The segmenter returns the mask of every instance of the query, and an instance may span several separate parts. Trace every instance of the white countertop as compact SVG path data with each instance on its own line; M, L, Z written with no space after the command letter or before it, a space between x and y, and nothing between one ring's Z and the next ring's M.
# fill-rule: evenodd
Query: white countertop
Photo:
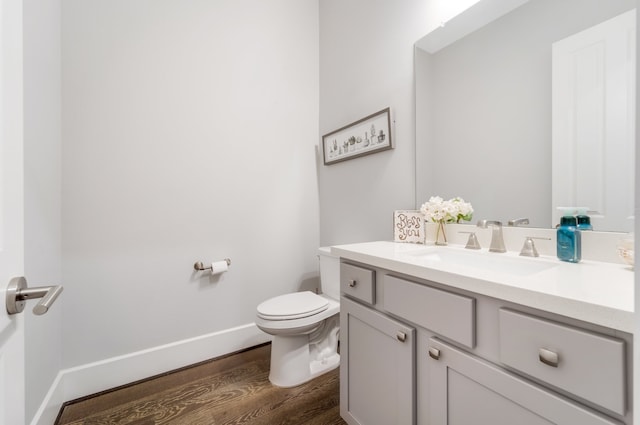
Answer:
M633 334L634 324L634 271L626 265L593 261L583 261L577 264L563 262L554 257L544 256L536 258L519 257L517 252L490 253L485 249L479 251L467 250L460 246L434 247L429 245L398 243L386 241L331 246L331 252L340 257L396 272L432 281L479 294L504 300ZM435 248L444 254L475 256L473 261L484 266L469 266L459 262L448 262L446 258L434 260L435 256L427 254ZM530 266L535 271L522 274L498 271L489 265L495 261L518 262L527 270Z

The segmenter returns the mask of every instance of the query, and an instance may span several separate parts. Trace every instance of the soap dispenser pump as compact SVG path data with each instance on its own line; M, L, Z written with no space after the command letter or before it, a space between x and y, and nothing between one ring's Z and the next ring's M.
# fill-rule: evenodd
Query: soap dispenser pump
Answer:
M573 216L563 216L561 219L560 225L557 230L557 256L560 260L570 262L576 263L581 261L581 233L577 226L577 219Z

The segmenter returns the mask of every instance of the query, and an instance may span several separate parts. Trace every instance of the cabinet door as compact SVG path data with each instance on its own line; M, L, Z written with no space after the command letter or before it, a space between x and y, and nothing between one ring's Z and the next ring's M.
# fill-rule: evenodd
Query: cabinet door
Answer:
M341 416L351 425L415 425L415 329L344 297L341 297L341 333L340 408Z
M480 424L503 425L546 425L550 424L565 425L611 425L620 423L538 386L479 358L474 357L435 338L430 338L429 343L430 367L430 425L475 425Z

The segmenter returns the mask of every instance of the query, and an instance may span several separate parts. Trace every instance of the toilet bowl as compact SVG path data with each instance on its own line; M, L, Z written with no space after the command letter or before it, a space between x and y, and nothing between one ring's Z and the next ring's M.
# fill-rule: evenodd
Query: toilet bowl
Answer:
M339 258L331 255L328 248L319 248L320 268L320 285L323 293L319 294L307 291L285 294L264 301L257 307L256 324L261 330L273 336L272 342L269 380L275 385L281 387L293 387L304 383L339 366L338 342L339 330Z

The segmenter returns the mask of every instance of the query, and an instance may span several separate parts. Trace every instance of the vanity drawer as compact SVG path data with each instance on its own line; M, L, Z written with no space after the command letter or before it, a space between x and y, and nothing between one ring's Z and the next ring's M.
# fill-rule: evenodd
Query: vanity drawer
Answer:
M625 414L625 345L624 341L609 337L506 309L499 309L500 361L511 367L621 415Z
M475 347L475 299L391 276L385 274L383 283L384 295L383 306L385 310L399 317L404 318L418 325L449 339L460 343L470 348Z
M345 263L341 263L340 268L340 287L342 292L346 295L372 305L375 304L375 271L365 268Z

